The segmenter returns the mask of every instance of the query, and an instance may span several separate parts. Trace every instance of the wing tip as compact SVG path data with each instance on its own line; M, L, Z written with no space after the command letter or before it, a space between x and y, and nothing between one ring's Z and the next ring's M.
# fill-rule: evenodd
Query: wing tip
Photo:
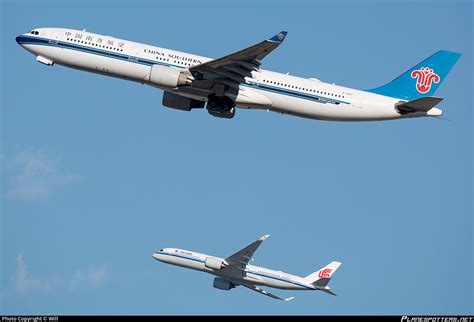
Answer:
M269 234L267 234L263 236L258 240L264 241L271 235Z
M281 31L269 39L271 41L282 43L286 37L288 32L286 31Z
M293 300L295 297L289 297L285 299L283 300L287 302L288 302Z

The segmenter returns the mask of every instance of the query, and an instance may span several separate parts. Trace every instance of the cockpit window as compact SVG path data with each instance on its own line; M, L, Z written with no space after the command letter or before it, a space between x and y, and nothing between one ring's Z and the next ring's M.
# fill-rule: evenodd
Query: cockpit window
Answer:
M35 30L32 30L30 33L34 35L39 35L39 32Z
M163 252L164 250L165 249L160 249L160 252Z

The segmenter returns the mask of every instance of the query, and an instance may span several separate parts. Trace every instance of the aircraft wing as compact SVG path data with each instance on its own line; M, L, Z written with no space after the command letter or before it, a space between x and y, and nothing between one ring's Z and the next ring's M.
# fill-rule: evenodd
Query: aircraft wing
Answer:
M281 31L281 32L270 38L247 48L220 58L209 61L189 68L189 69L196 80L215 80L219 83L226 83L230 82L239 84L243 82L245 77L251 77L251 71L258 70L262 59L281 44L285 38L287 33L286 31Z
M245 267L251 259L253 255L257 249L261 244L264 241L270 236L268 235L264 235L256 241L239 251L227 258L226 257L226 261L231 265L236 264L244 265L242 266Z
M285 299L279 297L269 292L258 287L254 285L251 285L243 284L243 286L260 293L262 294L278 300L289 301L290 301L294 299L294 297L285 298Z

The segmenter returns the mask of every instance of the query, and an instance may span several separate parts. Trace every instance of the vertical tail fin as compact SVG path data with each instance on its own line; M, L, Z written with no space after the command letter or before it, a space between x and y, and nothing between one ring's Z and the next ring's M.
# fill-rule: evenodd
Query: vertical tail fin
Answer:
M305 277L305 280L314 285L318 287L325 287L329 282L331 278L331 277L341 264L340 262L334 261L317 271Z
M387 96L398 98L405 100L412 100L433 95L462 54L444 50L440 50L407 71L390 82L382 86L366 91Z

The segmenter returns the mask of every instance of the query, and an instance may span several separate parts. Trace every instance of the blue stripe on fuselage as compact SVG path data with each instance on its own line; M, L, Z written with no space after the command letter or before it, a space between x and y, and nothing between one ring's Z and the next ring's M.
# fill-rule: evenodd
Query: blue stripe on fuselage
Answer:
M199 262L204 263L204 261L199 259L194 258L181 255L174 254L162 252L158 252L159 254L164 255L185 259Z
M351 104L347 102L334 99L305 93L269 85L261 83L254 82L250 82L246 84L241 84L241 85L276 93L290 96L309 100L317 102L323 104L329 103L336 104Z
M145 59L139 57L113 52L106 50L76 44L62 41L52 42L46 38L21 36L17 38L17 42L22 45L27 44L48 46L59 47L74 50L80 51L88 53L121 60L133 63L148 65L150 66L154 64L163 64L163 63Z

